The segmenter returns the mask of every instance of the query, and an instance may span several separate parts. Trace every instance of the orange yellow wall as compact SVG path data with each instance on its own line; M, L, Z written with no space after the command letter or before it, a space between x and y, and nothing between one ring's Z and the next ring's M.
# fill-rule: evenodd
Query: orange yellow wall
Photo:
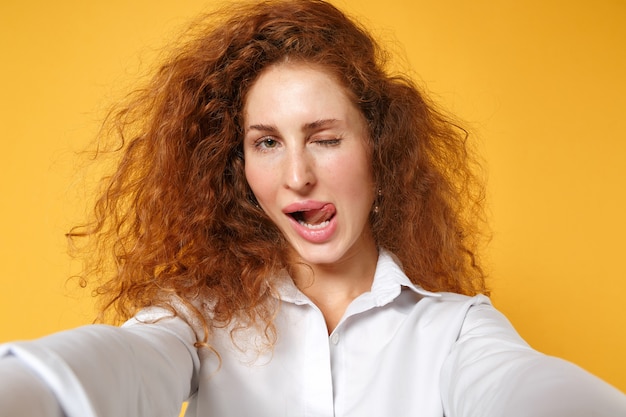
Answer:
M467 121L477 137L488 164L490 210L494 237L487 255L494 301L535 349L572 360L626 391L626 303L622 300L626 289L626 97L626 53L626 3L615 0L583 1L481 1L337 0L336 4L361 17L383 37L395 39L402 47L419 80L434 94L437 100ZM67 278L77 267L66 257L64 234L87 208L82 159L75 154L93 138L108 104L131 84L140 67L148 67L157 49L173 37L186 21L212 3L196 0L169 2L149 0L95 2L26 0L0 3L0 123L1 129L0 174L0 341L32 337L90 322L93 315L90 300Z

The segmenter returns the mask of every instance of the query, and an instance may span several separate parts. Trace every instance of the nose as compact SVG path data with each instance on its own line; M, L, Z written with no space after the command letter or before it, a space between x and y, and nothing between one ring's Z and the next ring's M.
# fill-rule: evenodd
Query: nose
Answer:
M298 149L293 149L288 155L285 161L284 176L284 187L300 193L305 192L315 184L316 180L314 169L314 162L311 156L307 153L306 149L300 148Z

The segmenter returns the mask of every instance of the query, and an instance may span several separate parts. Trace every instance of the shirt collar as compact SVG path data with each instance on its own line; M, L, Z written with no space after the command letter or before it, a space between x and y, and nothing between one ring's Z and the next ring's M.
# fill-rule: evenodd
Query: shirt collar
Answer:
M440 297L440 294L425 290L419 286L411 282L409 278L403 272L400 261L392 253L381 248L380 250L373 282L370 292L361 295L358 299L362 299L378 306L384 305L390 302L399 295L403 286L422 296L433 297ZM311 302L296 286L286 270L282 270L276 278L276 283L275 288L278 296L281 300L297 304L310 304Z
M410 280L403 271L401 263L395 255L384 249L380 249L378 261L372 286L371 293L383 298L383 294L388 293L393 293L395 298L403 286L410 289L419 295L433 297L440 297L440 294L426 290L410 281Z

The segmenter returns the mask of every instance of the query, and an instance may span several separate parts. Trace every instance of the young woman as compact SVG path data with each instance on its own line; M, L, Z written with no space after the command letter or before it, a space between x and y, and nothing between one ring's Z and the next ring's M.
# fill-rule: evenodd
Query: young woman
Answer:
M626 415L626 396L574 365L533 351L489 302L476 252L482 194L464 132L435 109L408 79L386 73L384 55L366 31L325 1L297 0L234 6L199 23L146 87L112 118L113 130L122 132L122 157L96 207L96 221L71 233L73 239L89 238L101 255L87 271L105 277L97 289L104 299L104 312L115 311L124 326L94 325L0 348L0 406L5 416L176 416L182 402L188 399L190 416L609 416Z

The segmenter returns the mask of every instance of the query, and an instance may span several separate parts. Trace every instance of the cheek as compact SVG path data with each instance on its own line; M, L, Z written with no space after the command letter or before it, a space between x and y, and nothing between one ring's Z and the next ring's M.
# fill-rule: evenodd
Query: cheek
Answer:
M250 188L256 196L257 183L258 181L258 174L257 172L251 164L245 163L244 168L245 178Z
M253 163L249 163L244 165L245 178L249 186L259 203L267 200L271 189L271 179L267 170Z
M373 177L373 170L366 156L361 156L354 158L346 158L336 161L332 167L327 167L327 171L335 184L340 187L348 194L360 200L367 196L369 198L374 192L375 186Z

